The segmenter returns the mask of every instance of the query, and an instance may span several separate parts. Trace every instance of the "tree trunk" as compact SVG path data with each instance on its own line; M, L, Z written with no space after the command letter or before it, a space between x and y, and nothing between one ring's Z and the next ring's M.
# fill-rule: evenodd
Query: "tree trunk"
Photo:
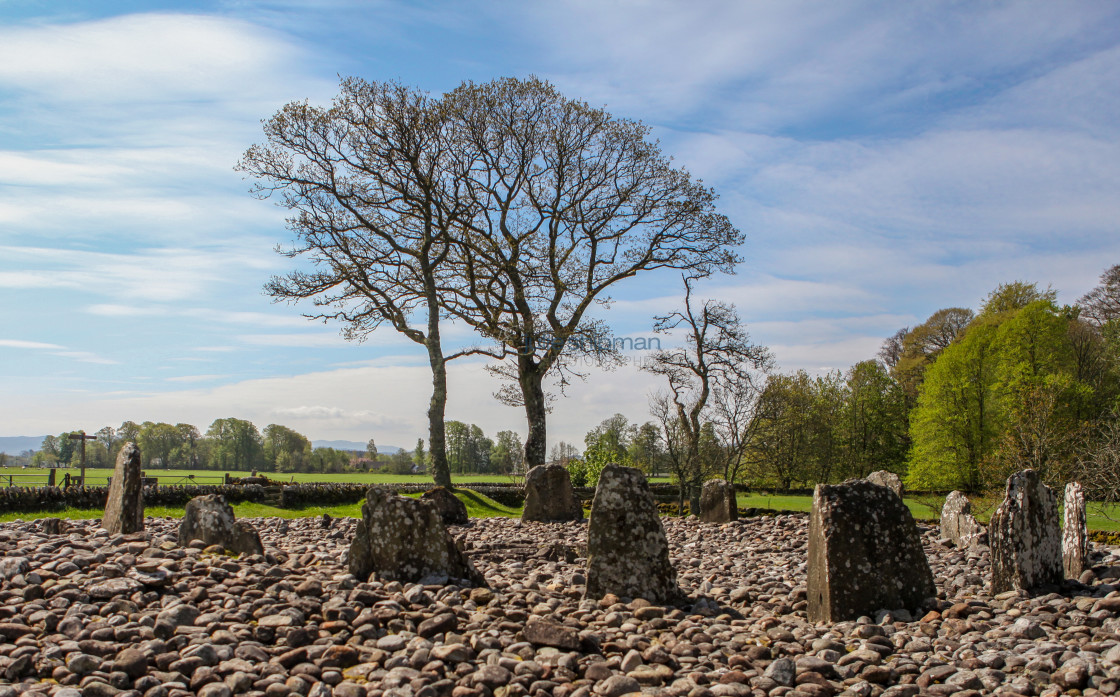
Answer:
M443 354L439 330L439 311L433 294L428 297L428 330L425 344L428 351L433 383L433 390L428 412L429 424L429 450L433 480L436 485L450 489L452 485L446 452L445 431L445 414L447 399L447 385L446 362Z
M547 407L543 384L543 373L539 372L539 367L530 356L520 356L519 361L519 373L527 421L528 434L525 441L525 464L526 470L545 464L547 454L546 431L546 419Z

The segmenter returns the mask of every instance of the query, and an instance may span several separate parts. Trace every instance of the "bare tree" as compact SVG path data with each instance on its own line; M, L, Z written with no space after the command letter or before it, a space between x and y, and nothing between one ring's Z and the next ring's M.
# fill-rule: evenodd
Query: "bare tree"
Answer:
M671 463L682 484L680 498L683 506L684 490L689 489L694 502L698 500L700 485L711 469L718 467L728 474L732 465L731 452L719 463L702 456L701 447L705 428L716 429L712 414L719 420L724 441L733 452L736 470L748 435L744 431L755 392L753 372L769 368L772 360L767 348L753 344L733 305L711 299L698 303L693 299L693 285L697 279L686 275L684 279L685 295L683 308L667 315L655 317L655 333L668 334L682 330L685 345L656 352L646 370L666 378L669 392L653 399L653 413L662 424Z
M1081 317L1100 327L1109 321L1120 319L1120 264L1112 266L1101 275L1099 285L1084 296L1078 301L1078 305L1081 309Z
M387 326L426 348L434 386L428 414L432 470L437 485L451 486L444 437L447 361L478 351L469 348L445 355L440 330L442 316L437 276L448 258L452 236L469 208L460 202L461 182L448 175L449 137L441 105L423 93L398 84L368 82L348 77L330 108L313 107L304 102L289 103L263 125L268 144L252 146L244 155L237 168L258 179L253 191L262 198L278 193L281 205L294 212L287 222L298 239L283 255L311 260L315 271L298 270L271 280L264 290L278 301L310 301L316 309L306 314L309 319L343 322L345 338L361 341L378 327Z
M742 242L743 235L715 210L715 194L670 162L648 138L648 127L562 96L551 84L534 78L522 80L509 78L482 84L467 83L445 96L444 103L455 122L455 156L473 210L457 237L456 272L448 287L448 310L500 346L504 360L495 371L512 382L498 397L524 407L529 428L525 445L528 468L545 462L547 409L546 376L555 376L562 388L571 377L583 375L574 360L587 355L597 362L610 361L618 349L607 327L589 316L593 307L610 303L609 289L622 280L659 268L686 269L695 277L732 269L738 259L731 247Z

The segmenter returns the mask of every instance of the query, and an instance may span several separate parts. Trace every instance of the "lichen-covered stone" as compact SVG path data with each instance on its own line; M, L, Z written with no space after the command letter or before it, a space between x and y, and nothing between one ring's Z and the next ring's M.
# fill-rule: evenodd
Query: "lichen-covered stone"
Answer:
M738 518L734 486L721 478L704 482L700 502L700 521L707 523L724 523L733 521Z
M583 519L583 511L579 498L575 495L568 470L559 464L533 466L526 475L524 484L525 492L525 503L521 519L528 521L570 521Z
M958 491L953 491L947 496L941 512L940 525L940 534L942 539L946 540L959 547L965 548L970 547L978 543L983 532L983 528L971 513L971 504L965 493Z
M808 619L815 622L831 622L855 619L863 615L873 616L877 610L916 609L936 594L933 576L923 550L918 529L912 515L901 499L889 489L864 480L851 480L840 485L818 485L815 490L810 521L808 547Z
M1064 495L1062 541L1062 556L1065 578L1078 579L1089 566L1088 559L1088 539L1085 502L1082 486L1077 482L1071 482L1066 485Z
M889 488L901 499L904 494L904 489L902 481L898 474L883 470L870 473L866 478L870 482Z
M1061 544L1055 495L1034 470L1027 469L1016 473L1008 478L1005 498L993 514L989 524L989 543L991 550L991 591L993 595L1012 590L1030 590L1045 585L1058 585L1063 579Z
M588 529L588 570L585 597L600 598L609 593L622 597L642 598L655 603L673 602L681 596L676 571L670 562L667 539L654 499L644 475L638 469L609 464L602 470L593 501Z
M431 501L435 505L444 524L465 525L468 521L468 512L465 504L450 491L444 487L436 487L422 494L421 499Z
M111 533L117 534L138 532L143 530L144 507L142 495L141 468L141 456L139 448L133 443L127 443L122 447L116 461L103 518L102 526Z
M362 507L362 518L359 522L347 556L349 572L364 581L376 572L379 580L409 582L439 578L462 580L471 585L486 585L483 577L457 546L444 525L436 506L432 501L406 498L382 488L374 487L369 489Z
M208 545L219 545L229 552L248 555L255 554L263 554L263 546L258 533L253 526L243 521L236 521L233 510L224 497L218 494L212 494L193 498L187 504L180 526L178 539L181 546L186 546L192 540L200 540Z

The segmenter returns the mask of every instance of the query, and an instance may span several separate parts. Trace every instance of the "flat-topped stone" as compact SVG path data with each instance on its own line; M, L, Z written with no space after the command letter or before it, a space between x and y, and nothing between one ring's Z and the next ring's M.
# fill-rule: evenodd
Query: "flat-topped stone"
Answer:
M808 553L808 619L815 622L835 622L873 615L879 610L916 610L936 594L933 576L923 550L917 526L909 510L892 490L865 480L851 480L839 485L818 485L815 490L809 528Z

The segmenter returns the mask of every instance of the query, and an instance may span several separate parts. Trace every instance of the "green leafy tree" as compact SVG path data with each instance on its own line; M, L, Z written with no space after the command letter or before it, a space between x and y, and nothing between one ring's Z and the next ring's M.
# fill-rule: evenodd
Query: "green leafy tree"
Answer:
M813 479L812 452L815 426L812 422L814 407L814 381L804 370L789 375L777 374L769 376L759 398L756 413L756 436L747 454L751 476L760 484L790 489L796 484L807 484Z
M418 472L423 472L427 465L427 459L424 447L424 442L422 438L418 438L416 447L412 454L412 462Z
M312 445L307 437L285 426L276 424L267 425L263 432L262 452L264 467L267 471L286 472L306 472L311 466Z
M155 462L163 469L169 469L186 463L174 461L173 454L181 453L181 449L184 441L183 433L174 426L166 423L145 421L140 427L136 442L141 451L142 463L145 468L152 467Z
M520 436L515 431L499 431L490 454L490 464L495 472L505 474L524 473L524 448Z
M969 491L981 491L986 484L984 470L993 455L1002 425L996 390L996 372L998 360L993 346L999 325L990 317L982 317L973 323L959 340L945 349L927 373L911 418L911 450L907 483L910 488L918 490L963 489Z
M263 440L256 426L248 421L231 417L215 420L207 430L206 437L211 442L210 453L210 469L251 470L259 468L263 462Z
M904 473L907 452L909 445L906 400L901 387L893 378L881 362L868 360L855 364L845 375L845 400L839 421L840 439L843 445L843 476L861 478L876 470L884 469L900 474Z

